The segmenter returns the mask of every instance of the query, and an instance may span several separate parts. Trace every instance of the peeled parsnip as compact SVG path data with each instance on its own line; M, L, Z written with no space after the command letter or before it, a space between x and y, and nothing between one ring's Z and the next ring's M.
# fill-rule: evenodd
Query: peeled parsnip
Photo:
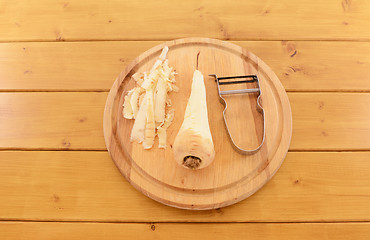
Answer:
M197 70L194 71L191 93L185 112L184 120L180 129L176 137L173 145L173 149L175 160L181 165L187 168L196 169L200 169L209 165L213 160L215 156L215 152L211 133L208 120L206 97L206 91L203 76L201 72Z

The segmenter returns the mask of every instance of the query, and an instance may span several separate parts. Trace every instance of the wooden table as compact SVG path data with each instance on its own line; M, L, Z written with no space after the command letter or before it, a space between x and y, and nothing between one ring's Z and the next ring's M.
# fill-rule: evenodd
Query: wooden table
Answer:
M370 2L365 0L241 1L168 1L72 1L21 0L0 2L0 222L0 239L147 239L151 238L170 239L242 239L369 239L370 231ZM138 54L166 40L192 36L210 37L231 41L255 53L271 66L287 90L293 113L293 138L286 160L271 181L250 198L232 206L210 211L186 211L165 206L146 197L133 188L120 174L107 153L102 130L103 110L108 91L118 74Z

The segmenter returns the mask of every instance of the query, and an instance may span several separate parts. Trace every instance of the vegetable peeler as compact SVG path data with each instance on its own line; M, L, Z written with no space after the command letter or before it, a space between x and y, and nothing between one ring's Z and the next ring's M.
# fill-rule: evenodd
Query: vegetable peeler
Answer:
M226 130L231 141L233 147L238 153L247 155L248 154L253 154L259 151L259 149L263 146L265 139L265 113L263 108L260 103L260 98L262 94L259 82L257 75L232 76L224 77L219 77L215 74L211 74L208 76L213 76L217 84L217 88L219 96L220 101L224 106L223 116ZM236 144L233 139L230 133L228 125L226 120L225 113L227 109L227 104L222 95L241 94L247 94L249 93L258 93L257 102L256 107L259 113L262 114L263 120L263 136L262 140L260 144L257 148L249 150L250 149L243 149ZM240 84L243 83L251 83L256 81L257 85L257 88L245 89L232 90L220 91L220 85ZM242 80L226 81L231 79L240 79Z

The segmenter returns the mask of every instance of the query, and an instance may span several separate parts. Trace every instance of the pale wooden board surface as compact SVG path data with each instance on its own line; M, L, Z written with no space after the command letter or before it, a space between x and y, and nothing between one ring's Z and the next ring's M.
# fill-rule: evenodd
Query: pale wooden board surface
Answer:
M20 90L25 91L39 90L67 91L109 91L118 74L137 56L144 51L163 42L159 41L119 41L117 42L82 42L30 43L26 42L18 43L0 43L0 77L4 81L0 81L0 91ZM257 55L271 67L281 81L287 91L366 91L370 91L370 77L369 73L370 61L370 42L333 42L289 41L237 41L233 43L241 46Z
M287 157L277 174L258 192L246 200L234 205L222 209L203 211L188 211L165 206L148 198L133 188L118 171L107 152L69 152L63 151L57 152L37 151L25 152L1 151L0 157L0 220L11 220L62 221L70 220L77 221L142 222L175 222L179 221L194 222L210 222L271 221L275 222L340 221L370 221L370 211L369 204L370 188L369 184L370 178L370 152L356 153L352 152L336 153L288 153Z
M252 53L246 51L239 46L222 41L206 38L188 38L164 43L149 50L136 58L133 63L121 73L114 84L108 96L104 114L104 134L107 147L118 168L131 184L144 194L165 204L181 208L201 210L223 207L236 203L248 197L264 185L278 169L284 159L289 148L292 132L292 121L291 110L288 97L278 78L266 64ZM212 72L222 76L232 76L239 72L243 75L258 74L262 93L263 108L266 116L264 120L261 115L256 109L257 96L251 94L223 96L228 105L225 115L230 133L237 145L244 149L254 149L260 145L265 131L265 139L263 147L255 154L247 156L237 153L230 144L224 142L229 141L222 113L225 107L220 104L217 85L213 79L204 74L205 87L207 91L207 103L209 123L215 149L215 158L212 164L206 168L195 172L178 165L174 160L172 145L184 119L184 111L192 86L193 71L196 65L202 73ZM133 124L132 120L125 119L122 115L123 109L122 105L125 94L132 88L135 83L129 76L133 68L137 72L149 71L165 45L169 47L168 60L176 71L176 84L181 91L169 95L172 107L176 112L171 127L167 131L167 150L157 148L157 140L151 150L144 150L141 144L131 144L129 140ZM224 85L219 87L220 91L258 87L258 83L250 84ZM266 129L262 128L265 120Z
M120 239L135 239L139 240L144 239L204 239L205 235L208 239L221 240L246 239L255 240L259 239L280 240L292 239L307 240L330 240L334 239L339 240L366 240L370 234L370 227L369 223L327 223L319 224L315 223L293 224L244 223L230 224L211 224L169 223L149 224L127 223L120 224L98 223L65 223L15 222L0 222L0 237L9 240L25 240L32 236L33 239L44 240L52 239L57 240L67 239L72 240L86 239L95 240L108 238L112 240Z
M134 40L149 39L169 39L200 36L227 39L316 39L324 39L347 40L357 39L366 40L370 39L370 3L366 0L335 0L321 1L303 0L298 2L289 0L273 1L266 0L258 1L221 0L211 1L199 1L195 0L185 1L124 1L94 2L81 0L75 1L56 1L38 0L6 1L1 1L0 28L1 35L0 41L18 41L43 40L56 41L71 40L116 39Z
M0 93L0 107L1 111L0 120L0 149L60 149L71 150L86 149L105 150L106 148L103 137L103 114L107 93L75 93L71 92L67 93L39 93ZM370 150L370 133L369 125L370 117L368 107L370 103L370 93L288 93L293 115L293 135L290 150Z

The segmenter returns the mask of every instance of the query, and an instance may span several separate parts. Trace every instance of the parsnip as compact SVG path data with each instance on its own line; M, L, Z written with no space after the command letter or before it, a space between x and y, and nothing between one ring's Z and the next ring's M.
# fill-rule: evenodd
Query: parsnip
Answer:
M215 152L211 133L208 120L206 97L206 91L202 73L196 69L194 72L191 92L185 112L184 120L180 129L176 137L173 145L173 149L175 160L181 165L187 168L196 169L200 169L206 167L212 162L215 156Z

